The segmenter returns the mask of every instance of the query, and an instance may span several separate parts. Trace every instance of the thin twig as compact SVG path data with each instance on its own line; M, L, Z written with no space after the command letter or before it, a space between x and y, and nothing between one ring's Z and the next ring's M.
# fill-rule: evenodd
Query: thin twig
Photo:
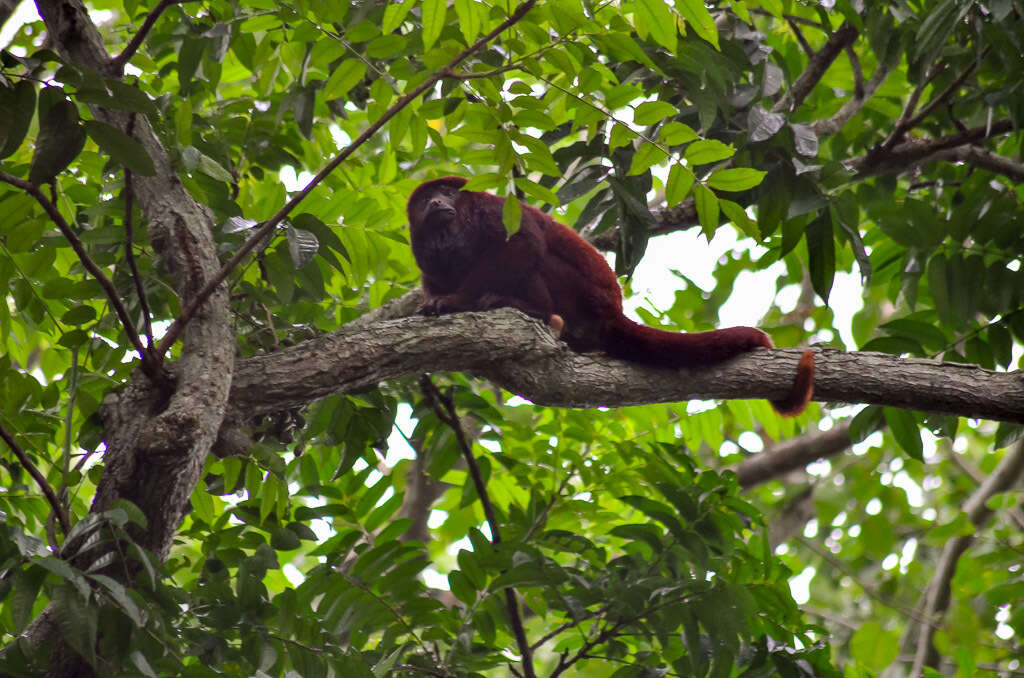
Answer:
M863 99L865 95L864 78L862 66L856 52L851 45L848 45L845 50L849 60L854 79L854 98L859 99Z
M139 354L144 369L150 377L157 377L160 368L152 361L150 354L146 351L125 307L122 303L112 282L86 252L83 244L71 228L54 203L47 198L37 186L0 170L0 181L19 188L29 194L39 203L67 240L83 265L104 290L132 345Z
M111 60L110 65L116 73L122 73L125 66L140 47L162 13L171 5L182 4L192 0L162 0L147 16L140 27L123 51Z
M932 63L921 81L911 94L905 106L890 135L881 146L882 150L889 151L904 138L906 134L913 126L910 121L915 118L914 114L924 89L945 69L945 62L940 61Z
M825 32L829 30L828 26L812 19L798 16L791 14L783 14L782 17L787 21L812 27ZM756 14L774 19L776 16L767 10L758 8L749 8L750 14Z
M815 51L801 31L794 20L787 18L787 22L793 32L802 48L809 57L814 57Z
M213 292L253 249L283 221L285 217L321 183L326 177L369 139L402 109L442 79L453 75L455 67L499 34L516 23L530 10L537 0L526 0L509 17L493 30L462 51L445 66L437 71L410 92L403 96L323 168L294 196L274 215L254 232L229 261L213 276L185 306L179 316L172 322L157 349L157 356L163 356L174 343L190 319Z
M454 432L482 506L486 520L490 529L492 543L496 548L501 542L499 524L482 475L457 415L452 399L442 394L427 374L420 379L421 388L427 397L439 419ZM521 655L524 674L528 678L535 678L536 674L533 665L533 652L526 636L520 613L515 591L512 587L505 588L506 606L513 632Z
M945 89L941 93L934 97L915 115L907 121L907 130L911 129L919 124L925 119L939 106L946 102L950 96L956 92L964 83L968 77L972 74L986 54L990 51L991 45L986 45L972 63Z
M64 535L68 534L71 528L70 519L65 507L60 503L56 495L44 476L31 460L25 452L17 443L13 436L0 424L0 437L5 441L21 464L34 479L50 504L57 517Z

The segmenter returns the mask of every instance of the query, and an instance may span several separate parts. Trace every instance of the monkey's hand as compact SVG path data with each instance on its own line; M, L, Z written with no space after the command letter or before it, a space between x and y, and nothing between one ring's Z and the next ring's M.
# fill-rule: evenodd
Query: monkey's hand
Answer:
M450 295L441 295L428 298L417 308L417 313L423 315L430 316L434 316L462 311L471 309L458 295L452 294Z

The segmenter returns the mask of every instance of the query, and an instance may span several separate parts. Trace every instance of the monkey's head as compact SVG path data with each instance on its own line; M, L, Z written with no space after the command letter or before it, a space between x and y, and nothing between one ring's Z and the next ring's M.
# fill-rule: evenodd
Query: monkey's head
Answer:
M445 177L421 184L410 196L407 207L407 212L410 223L413 227L432 223L442 223L447 224L456 214L456 204L460 191L468 180L461 177Z

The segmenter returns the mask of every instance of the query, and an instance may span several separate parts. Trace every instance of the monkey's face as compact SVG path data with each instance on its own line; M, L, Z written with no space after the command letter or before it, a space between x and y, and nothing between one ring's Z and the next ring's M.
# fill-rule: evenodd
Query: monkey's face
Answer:
M440 226L449 224L456 216L456 204L460 194L460 189L466 180L451 178L428 183L420 186L411 197L409 204L409 218L411 224Z

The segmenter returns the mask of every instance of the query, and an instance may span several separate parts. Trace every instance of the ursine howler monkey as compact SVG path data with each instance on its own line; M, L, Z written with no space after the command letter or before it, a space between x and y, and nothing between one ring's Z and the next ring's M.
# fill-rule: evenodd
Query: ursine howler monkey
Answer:
M600 253L576 233L539 210L523 204L520 230L509 239L501 219L505 199L486 192L461 191L467 180L460 177L447 177L423 183L412 193L407 206L413 253L422 273L422 284L426 297L418 312L429 315L511 306L545 321L576 352L602 350L611 356L643 364L667 367L690 367L724 360L757 348L773 348L770 338L757 328L735 327L697 333L679 333L659 330L636 323L623 315L621 292L616 276ZM780 414L791 416L804 410L813 392L814 352L804 352L789 396L772 404Z

